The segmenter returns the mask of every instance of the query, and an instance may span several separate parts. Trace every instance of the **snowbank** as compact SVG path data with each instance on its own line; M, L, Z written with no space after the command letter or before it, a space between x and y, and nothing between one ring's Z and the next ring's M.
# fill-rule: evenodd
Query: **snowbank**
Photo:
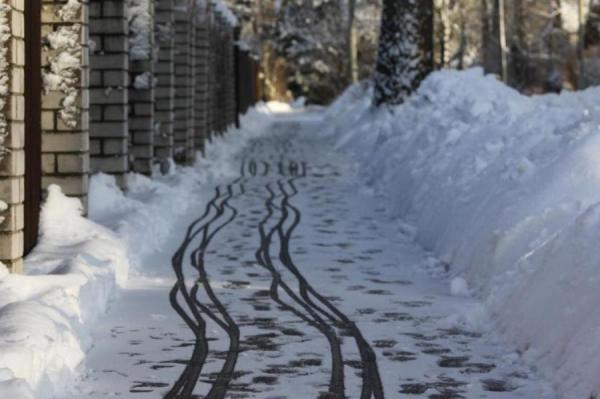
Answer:
M46 398L66 386L91 344L85 326L106 310L107 304L117 285L125 282L128 266L126 252L116 235L107 229L81 217L83 209L79 200L65 197L58 186L51 186L41 216L41 235L39 244L26 261L27 275L8 275L4 268L0 280L0 397L13 398Z
M239 175L239 152L251 138L265 131L272 112L266 105L260 104L242 118L243 130L232 129L206 146L207 157L200 159L194 167L176 168L167 176L156 175L153 179L133 174L129 176L129 187L126 194L120 191L112 177L100 174L92 177L89 200L89 220L82 216L83 209L79 200L65 197L58 186L51 186L41 214L41 235L39 244L25 262L26 275L11 275L0 263L0 398L23 399L33 398L40 399L51 398L70 384L78 373L78 368L92 344L89 333L96 318L105 312L118 287L126 285L131 265L133 274L152 275L152 271L144 271L144 262L168 240L178 219L192 206L196 206L212 194L215 182Z
M325 112L324 133L335 140L337 148L356 159L358 172L365 185L385 194L389 200L390 211L417 227L416 238L425 248L434 252L451 267L452 277L466 280L470 291L484 299L502 335L516 345L520 353L554 382L564 398L581 398L600 393L600 314L597 310L600 294L596 284L600 281L600 159L600 88L582 92L526 98L491 77L484 77L480 69L464 71L445 71L432 74L407 103L392 110L371 109L371 90L364 85L351 88Z

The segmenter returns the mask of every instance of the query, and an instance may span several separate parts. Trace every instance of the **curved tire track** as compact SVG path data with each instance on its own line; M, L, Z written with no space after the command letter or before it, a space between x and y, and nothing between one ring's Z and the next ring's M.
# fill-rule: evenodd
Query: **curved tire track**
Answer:
M276 269L274 265L269 251L275 234L282 227L286 220L286 217L281 216L277 223L266 233L266 224L275 214L274 209L277 209L273 201L278 197L268 183L265 187L269 193L269 197L265 203L268 212L264 219L259 223L259 232L261 244L256 253L256 259L259 264L271 273L272 279L269 293L272 299L285 310L292 313L296 316L322 333L328 341L330 348L332 360L332 370L328 393L330 398L344 398L344 378L343 359L340 341L336 333L308 304L304 302L282 278L280 273ZM296 307L283 301L279 295L279 288L281 288L294 303L305 311L308 315L304 313Z
M346 329L353 337L358 348L363 366L362 378L363 382L361 394L361 399L384 399L384 394L381 379L379 374L375 352L366 340L357 325L351 320L325 297L313 288L294 263L290 253L291 236L301 221L301 211L290 203L291 199L299 193L294 183L298 176L287 180L285 184L280 180L278 184L283 196L281 204L282 219L287 219L292 213L292 224L284 230L283 223L278 225L278 233L281 244L279 257L281 262L294 276L298 281L298 288L301 296L305 303L340 328ZM291 193L286 192L285 185L291 187ZM297 170L296 165L293 170Z
M227 203L234 197L234 186L239 184L241 196L245 191L242 181L245 179L244 166L242 163L241 172L242 176L228 185L225 194L221 193L220 187L215 188L216 193L207 205L204 214L189 226L185 237L180 247L173 257L172 266L178 280L170 292L171 305L194 333L196 340L190 360L170 391L165 394L164 398L187 398L192 396L207 358L209 350L208 341L206 335L206 322L203 317L203 313L212 320L228 334L230 345L227 357L221 371L218 375L207 397L215 399L224 397L232 377L239 351L239 327L231 317L212 289L205 269L204 256L207 248L216 234L233 221L237 215L237 211ZM199 276L191 291L186 287L183 269L184 256L191 244L198 236L201 236L200 245L190 254L192 267L198 271ZM201 303L196 296L201 285L212 304L217 310L224 321L219 318L209 307ZM227 209L231 212L231 216L214 228L214 224L222 220ZM191 313L191 316L178 301L179 296L183 297L185 304ZM215 215L210 216L213 210Z

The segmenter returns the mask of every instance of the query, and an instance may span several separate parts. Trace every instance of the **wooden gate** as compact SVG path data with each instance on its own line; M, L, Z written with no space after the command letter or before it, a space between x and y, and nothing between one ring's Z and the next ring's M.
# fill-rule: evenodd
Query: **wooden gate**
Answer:
M41 197L41 95L42 88L41 81L41 0L25 0L25 34L26 46L25 69L25 186L24 248L26 255L36 245L38 234Z

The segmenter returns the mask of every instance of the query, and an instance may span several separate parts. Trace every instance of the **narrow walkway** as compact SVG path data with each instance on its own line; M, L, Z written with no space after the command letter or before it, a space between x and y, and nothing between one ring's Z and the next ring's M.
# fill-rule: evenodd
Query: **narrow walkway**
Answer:
M490 334L472 330L481 308L472 298L451 296L441 266L415 245L386 215L384 204L376 198L360 196L351 184L347 161L332 153L325 144L299 133L301 125L291 122L274 123L270 133L250 144L240 160L240 177L216 187L212 201L200 204L183 222L172 246L149 261L148 270L160 272L137 278L113 306L112 312L99 323L94 338L96 345L87 359L87 374L66 398L103 398L109 396L132 398L361 398L554 398L546 386Z

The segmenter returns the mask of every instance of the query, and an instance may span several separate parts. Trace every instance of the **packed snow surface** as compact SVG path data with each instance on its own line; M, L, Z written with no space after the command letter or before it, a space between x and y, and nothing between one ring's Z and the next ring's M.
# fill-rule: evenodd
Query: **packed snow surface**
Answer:
M552 380L564 398L588 398L600 394L600 314L597 310L600 299L600 248L597 243L600 229L600 88L574 93L525 97L477 69L466 71L443 71L432 74L406 104L390 109L372 109L372 89L364 85L352 87L326 111L321 132L334 140L337 148L353 156L361 180L368 187L386 196L390 212L414 225L417 242L438 255L449 267L453 276L451 288L455 295L474 294L483 299L501 335L517 347L522 356Z

